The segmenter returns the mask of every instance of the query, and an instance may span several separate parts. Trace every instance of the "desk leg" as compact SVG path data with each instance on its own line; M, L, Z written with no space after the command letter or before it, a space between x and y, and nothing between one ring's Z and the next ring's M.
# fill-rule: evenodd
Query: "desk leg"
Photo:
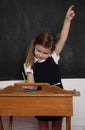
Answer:
M0 130L4 130L1 117L0 115Z
M10 116L9 119L9 130L12 130L12 126L13 120L13 116Z
M70 117L66 117L66 130L71 130L71 117L69 116Z

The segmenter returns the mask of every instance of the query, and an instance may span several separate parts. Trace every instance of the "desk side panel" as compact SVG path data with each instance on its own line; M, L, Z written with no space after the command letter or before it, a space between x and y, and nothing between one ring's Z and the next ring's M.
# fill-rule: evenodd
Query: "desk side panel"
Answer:
M73 104L72 97L68 96L64 97L53 97L43 96L45 97L40 96L40 97L35 96L33 97L0 97L0 115L4 116L8 116L12 115L17 116L33 116L40 115L45 116L43 115L52 116L72 116L73 114Z

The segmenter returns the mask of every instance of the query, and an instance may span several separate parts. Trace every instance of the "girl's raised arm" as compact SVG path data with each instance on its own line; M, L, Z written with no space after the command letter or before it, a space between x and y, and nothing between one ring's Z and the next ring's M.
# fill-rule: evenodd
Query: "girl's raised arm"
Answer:
M75 15L75 14L73 9L74 5L71 5L68 10L66 14L64 22L63 27L60 34L60 37L57 43L56 44L55 50L58 56L59 53L60 54L64 46L67 39L70 27L71 21L74 17Z

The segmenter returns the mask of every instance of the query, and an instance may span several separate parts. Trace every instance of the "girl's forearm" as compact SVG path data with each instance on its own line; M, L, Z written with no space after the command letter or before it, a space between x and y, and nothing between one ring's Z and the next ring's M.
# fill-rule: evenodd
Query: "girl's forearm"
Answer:
M70 20L65 19L64 22L62 30L60 34L60 40L62 40L62 43L65 43L67 39L69 33L71 22Z
M64 22L62 30L60 34L60 37L56 45L55 50L57 54L60 54L64 46L68 36L70 28L71 21L69 21L65 19Z

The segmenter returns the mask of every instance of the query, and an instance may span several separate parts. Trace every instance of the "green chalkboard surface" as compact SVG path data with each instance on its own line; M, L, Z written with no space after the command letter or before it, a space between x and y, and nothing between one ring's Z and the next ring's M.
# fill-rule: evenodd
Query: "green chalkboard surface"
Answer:
M15 80L22 79L22 75L21 74L23 70L23 64L25 60L25 55L28 44L31 39L39 33L45 31L43 32L48 32L52 33L56 36L60 31L62 27L65 15L68 8L72 3L76 6L74 8L76 15L73 21L72 22L68 38L65 46L62 52L60 62L59 61L61 73L62 78L85 78L85 27L85 1L83 0L23 0L0 0L0 80Z

